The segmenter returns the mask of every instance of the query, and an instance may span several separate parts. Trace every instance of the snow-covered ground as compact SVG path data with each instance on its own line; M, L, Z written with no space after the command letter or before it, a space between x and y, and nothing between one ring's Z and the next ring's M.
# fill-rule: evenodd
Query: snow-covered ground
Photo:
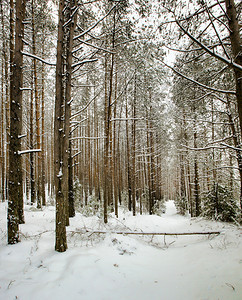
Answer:
M228 224L184 217L177 215L173 202L169 200L166 204L166 212L162 217L145 215L133 217L130 213L123 213L118 220L112 217L106 226L96 217L85 218L79 214L71 220L71 225L67 228L68 242L68 250L64 253L58 253L54 251L55 208L51 206L46 207L39 211L30 206L26 206L25 213L26 224L21 225L21 243L14 245L6 245L6 203L0 203L0 299L7 300L11 299L30 300L76 300L174 300L223 300L242 299L242 255L241 228ZM155 236L121 235L110 233L115 230L154 232L173 232L222 231L221 235L213 236L202 235L186 236ZM83 233L83 229L96 230L107 230L108 234Z

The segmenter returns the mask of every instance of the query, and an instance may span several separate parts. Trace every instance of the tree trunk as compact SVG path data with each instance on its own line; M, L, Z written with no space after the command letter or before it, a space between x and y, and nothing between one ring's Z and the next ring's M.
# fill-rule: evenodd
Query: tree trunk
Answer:
M42 64L42 70L41 74L42 84L41 103L42 103L41 108L42 131L41 134L41 150L42 148L41 157L41 189L42 201L42 205L44 206L46 205L45 188L46 178L45 165L46 167L45 160L46 160L45 153L45 112L44 114L45 106L45 85L44 87L45 79L45 73L44 64ZM42 41L43 45L42 52L42 56L44 53L44 41Z
M55 250L59 252L63 252L67 250L66 229L66 216L64 199L63 186L63 126L62 122L63 110L63 84L64 44L64 27L63 29L64 21L64 13L65 1L61 0L59 2L59 14L58 29L57 52L56 75L56 88L55 109L54 132L54 157L55 167L54 178L55 182L56 204L56 237Z
M240 144L239 139L234 122L232 115L231 105L229 97L227 97L227 103L226 101L227 107L228 113L227 113L229 120L231 130L233 139L233 143L236 148L240 148ZM239 170L240 189L240 200L242 199L242 161L241 152L240 150L236 150L236 157ZM242 205L241 200L240 202L240 210L241 208L241 203Z
M36 137L36 143L37 149L40 149L41 144L40 131L40 102L38 89L37 68L37 63L35 58L33 61L34 82L34 91L35 105ZM41 155L38 151L36 154L36 182L37 202L37 208L41 208L41 190L40 186L41 180ZM35 28L35 24L34 7L35 3L34 0L32 0L32 47L33 55L36 55L36 43Z
M131 190L132 192L131 185L131 178L130 161L130 153L129 138L129 134L128 117L128 105L127 94L126 95L126 130L126 148L127 153L126 157L127 161L127 179L128 197L128 208L130 212L132 209L132 205ZM125 92L127 93L127 91Z
M132 130L132 204L133 216L137 215L136 214L136 120L135 122L136 114L136 73L135 75L134 84L134 88L133 107L133 111Z
M5 31L4 12L3 13L2 1L1 4L1 12L2 30L2 34L3 42L2 40L3 54L2 77L2 107L1 111L2 119L2 130L1 134L2 140L2 175L1 180L2 180L1 184L2 190L2 201L5 201L7 198L7 179L6 168L8 163L9 143L9 72L8 67L9 67L7 51L7 42L6 44L7 39ZM5 127L6 137L5 139L4 128L4 117L5 119ZM5 106L4 103L4 89L5 91ZM5 79L5 84L4 82Z
M35 201L35 182L34 163L34 153L32 152L30 152L30 190L30 195L31 205L33 205ZM30 108L30 150L34 149L34 142L33 121L33 114L34 116L33 107L33 75L32 73L31 85L31 89Z
M237 17L237 13L239 17L239 12L236 11L234 0L225 0L226 6L226 10L229 20L230 38L233 56L235 60L235 62L241 66L242 66L242 47L241 42L240 31L239 18ZM240 125L240 134L242 137L242 71L235 68L234 69L236 84L236 94L238 111L239 115ZM240 205L240 209L242 209L242 181L241 183L241 188ZM242 172L240 171L240 172L242 176ZM240 170L242 167L241 165Z
M195 215L197 218L200 214L200 203L199 190L199 186L198 169L198 160L196 151L195 150L194 159L194 190L195 208ZM197 125L196 118L195 105L193 108L193 113L195 114L194 125L193 132L194 130L194 148L197 148Z
M113 168L112 172L113 176L113 182L114 200L114 208L116 217L118 217L118 191L119 185L117 177L117 162L116 135L116 120L115 122L117 107L117 84L118 80L117 75L117 70L116 68L115 85L115 91L114 102L115 100L114 106L113 119L114 117L113 128L113 150L112 154L113 164Z
M23 46L23 40L24 30L23 21L25 14L25 0L16 0L16 12L15 47L13 61L11 61L13 74L12 75L10 85L11 92L10 93L10 138L9 161L9 190L8 213L8 244L14 244L19 242L19 234L18 230L19 224L24 223L23 210L22 164L22 160L19 151L21 151L21 144L20 137L22 133L22 91L21 89L23 85L23 57L21 53Z
M150 145L150 137L149 133L150 129L148 117L149 117L148 113L148 109L146 114L147 122L146 120L147 132L147 138L146 136L147 142L147 173L148 191L148 204L149 214L152 215L153 213L153 207L154 205L152 196L152 192L151 175L151 168Z
M5 201L4 196L4 173L5 169L4 162L5 159L4 154L4 114L4 73L3 64L2 66L2 70L1 90L1 96L0 109L1 107L0 122L1 126L0 127L0 167L2 171L1 170L0 179L1 179L0 186L0 199L3 203Z
M74 32L76 24L76 20L77 16L75 13L74 17L71 17L73 8L76 6L76 0L71 0L70 3L67 0L66 22L72 18L71 22L66 26L66 30L65 34L67 35L65 47L66 62L65 77L65 104L64 102L65 108L64 124L63 157L63 185L64 197L66 216L66 225L69 225L69 205L70 193L74 194L73 193L73 187L72 178L70 178L71 173L70 168L69 163L73 164L71 159L70 138L70 127L71 105L71 88L72 66L72 58L73 42Z

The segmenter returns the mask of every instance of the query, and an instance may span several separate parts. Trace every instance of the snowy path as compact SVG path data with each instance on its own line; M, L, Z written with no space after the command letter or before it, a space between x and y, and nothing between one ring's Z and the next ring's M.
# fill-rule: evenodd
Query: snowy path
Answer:
M112 217L107 227L96 217L85 218L79 214L71 220L71 225L67 228L69 250L61 254L54 251L54 231L55 223L54 218L55 212L53 207L47 207L42 211L34 211L32 207L27 207L25 212L26 224L21 226L22 242L13 246L6 245L6 205L0 202L0 300L16 299L25 300L64 300L68 299L75 300L180 300L242 300L242 256L241 229L233 225L196 219L191 219L177 215L173 201L168 201L166 212L162 217L145 215L134 217L129 213L121 215L119 221ZM116 235L111 233L104 235L82 235L74 233L84 227L96 230L130 230L160 232L175 232L221 230L221 235L208 238L208 236L173 236L165 238L161 236L150 237Z

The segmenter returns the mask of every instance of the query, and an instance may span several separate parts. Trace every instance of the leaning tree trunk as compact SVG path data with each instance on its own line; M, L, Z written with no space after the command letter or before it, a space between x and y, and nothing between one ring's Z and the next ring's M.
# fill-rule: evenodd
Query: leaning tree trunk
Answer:
M23 20L25 15L25 0L16 0L16 15L15 38L15 47L13 61L11 61L13 74L12 75L10 85L11 92L10 105L10 138L9 161L9 190L8 213L8 244L14 244L19 242L19 233L18 231L19 223L24 223L23 212L23 202L22 179L22 162L20 153L21 149L21 143L20 139L22 128L22 104L23 68L23 58L22 54L23 44L23 40L22 40L24 32Z

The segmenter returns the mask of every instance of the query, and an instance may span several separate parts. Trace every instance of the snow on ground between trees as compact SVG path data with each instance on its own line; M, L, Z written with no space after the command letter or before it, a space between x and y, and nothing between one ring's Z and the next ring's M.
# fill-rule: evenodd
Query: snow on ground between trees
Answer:
M25 206L25 218L26 224L20 226L21 234L21 243L14 245L7 245L6 238L6 203L0 203L0 299L41 300L46 299L121 300L175 300L242 299L242 258L241 229L233 225L201 219L177 216L173 201L167 201L166 206L166 213L161 216L140 215L133 217L130 212L121 213L118 220L113 216L106 225L96 217L84 217L79 213L70 220L70 225L67 229L68 243L68 251L64 253L54 252L55 232L55 209L52 205L39 210L29 206ZM180 232L221 231L221 235L167 236L118 235L110 232L114 230L153 232ZM108 234L84 233L85 229L92 230L106 230Z

